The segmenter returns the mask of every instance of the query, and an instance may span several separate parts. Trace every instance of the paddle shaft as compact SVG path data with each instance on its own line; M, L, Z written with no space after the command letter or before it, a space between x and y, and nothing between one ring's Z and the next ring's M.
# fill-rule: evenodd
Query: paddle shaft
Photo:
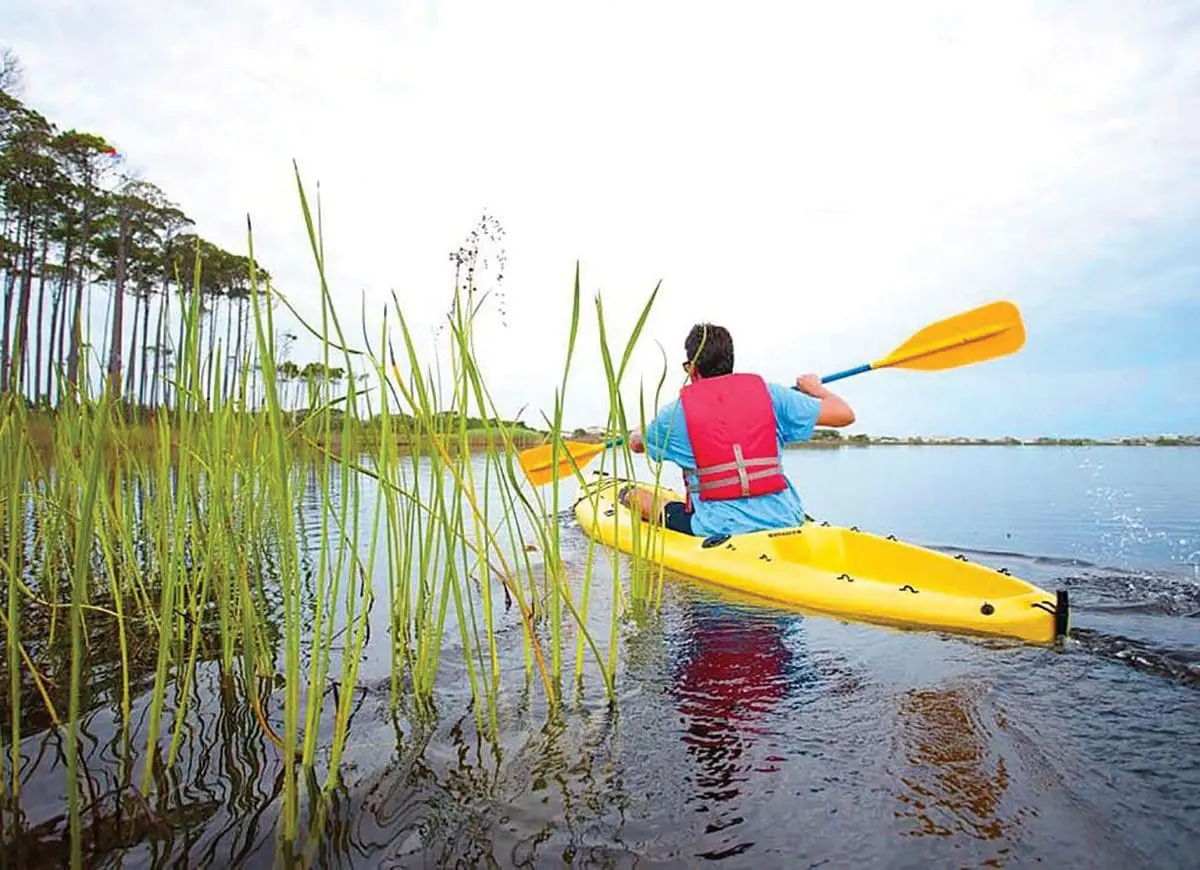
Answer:
M952 368L1002 356L1017 351L1023 344L1025 335L1019 312L1010 302L994 302L929 325L916 333L886 357L822 377L820 382L824 384L883 368L899 367L929 370ZM578 452L568 447L570 454L585 463L604 450L624 444L627 438L618 436L599 443L577 444ZM537 462L532 462L530 467L543 468L536 463L545 459L539 455ZM977 350L971 351L966 348L972 344ZM545 447L533 448L545 452Z
M827 383L868 372L873 370L873 365L869 363L821 377L821 383ZM799 386L793 386L792 389L799 391Z
M827 383L852 376L871 371L873 368L872 364L868 363L825 376L821 378L821 383ZM792 389L798 389L796 386Z

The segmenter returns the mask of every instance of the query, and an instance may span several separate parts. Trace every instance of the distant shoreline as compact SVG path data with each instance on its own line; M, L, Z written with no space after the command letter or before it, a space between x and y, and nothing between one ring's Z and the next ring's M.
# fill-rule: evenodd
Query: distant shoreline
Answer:
M810 441L788 444L786 449L822 449L846 447L886 446L1100 446L1143 447L1181 446L1200 447L1200 435L1127 436L1118 438L1060 437L1041 436L1032 438L1001 437L991 438L974 438L962 436L892 436L859 434L847 435L832 429L818 428ZM564 440L596 443L606 439L601 432L577 429L571 434L564 433Z
M1099 446L1124 447L1200 447L1200 435L1179 436L1131 436L1119 438L1055 437L1017 438L1013 437L987 438L913 436L908 437L855 435L845 437L825 434L826 430L819 430L812 440L787 445L787 449L819 449L849 447L884 446L942 446L1083 447Z

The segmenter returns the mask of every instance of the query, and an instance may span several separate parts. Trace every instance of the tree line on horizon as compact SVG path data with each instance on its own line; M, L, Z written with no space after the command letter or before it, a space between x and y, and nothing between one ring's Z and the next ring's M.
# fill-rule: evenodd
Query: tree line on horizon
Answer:
M133 411L171 410L177 394L171 385L184 336L184 312L196 293L200 294L199 353L202 361L201 386L210 405L241 397L247 408L261 407L267 399L251 316L251 259L227 250L197 234L194 220L157 185L122 169L122 155L102 135L59 126L19 98L24 73L14 52L0 47L0 281L4 290L0 329L0 396L23 398L31 408L50 409L94 395L102 384ZM289 357L297 333L277 328L274 340L281 406L295 412L330 398L332 389L357 374L316 361L301 364ZM486 216L456 260L458 272L473 267L480 232L499 232ZM496 427L500 420L468 417L468 429ZM257 261L252 264L262 286L271 276ZM519 429L531 429L523 421L503 421Z
M250 260L198 235L193 219L157 185L123 169L121 154L103 135L60 126L20 100L23 72L13 51L0 48L0 279L3 289L0 336L0 395L21 397L32 407L48 408L92 394L101 382L126 405L142 409L169 408L176 392L169 386L183 339L185 305L199 292L202 381L209 403L237 396L242 371L251 372L249 407L265 401L252 326ZM285 357L296 334L284 331L275 338L283 350L277 369L279 380L296 384L291 397L300 400L304 382L327 387L346 378L344 370L313 361L302 366ZM263 282L270 274L257 261L253 265Z

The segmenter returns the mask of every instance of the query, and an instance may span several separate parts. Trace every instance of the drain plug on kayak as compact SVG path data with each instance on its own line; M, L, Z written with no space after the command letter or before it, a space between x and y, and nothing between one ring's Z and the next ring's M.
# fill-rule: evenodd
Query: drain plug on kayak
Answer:
M994 614L994 607L989 603L985 602L981 608L981 613L986 616Z

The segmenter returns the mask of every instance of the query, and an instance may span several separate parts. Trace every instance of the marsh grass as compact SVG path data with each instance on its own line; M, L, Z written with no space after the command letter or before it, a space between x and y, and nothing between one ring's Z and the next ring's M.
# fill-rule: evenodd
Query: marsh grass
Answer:
M252 713L260 739L280 758L283 776L277 830L284 855L312 858L331 799L336 801L360 666L376 607L386 607L389 707L422 722L436 720L439 666L447 648L461 655L478 732L495 736L502 683L538 686L551 717L565 700L565 676L583 693L585 672L596 672L610 704L615 696L621 624L651 615L660 601L662 573L633 557L630 573L614 570L607 638L589 631L595 544L589 541L582 578L561 559L560 487L529 487L513 455L535 435L502 420L477 361L474 324L488 295L457 279L448 324L448 371L420 357L396 295L375 336L363 312L360 344L350 341L332 305L320 229L297 170L297 188L321 291L320 324L311 324L254 271L254 237L247 224L253 325L267 401L258 405L247 360L233 396L213 404L222 361L208 358L200 337L200 257L197 251L191 293L178 283L183 339L173 380L173 412L146 420L124 408L105 383L85 385L83 402L62 404L51 420L8 398L0 430L0 556L3 560L3 769L0 778L0 834L6 851L25 834L20 792L34 762L21 748L32 733L64 734L69 862L82 867L85 852L103 851L107 819L89 767L111 763L118 794L147 831L168 828L171 778L189 752L199 667L217 669L222 705L239 704ZM320 343L324 363L353 372L344 397L315 394L302 421L284 410L277 379L274 302L284 303ZM629 429L619 387L656 296L656 287L615 361L599 296L595 302L614 433ZM78 733L82 715L99 705L110 705L119 733L116 759L92 760ZM567 354L546 436L562 447L562 413L581 316L580 275L576 270ZM515 606L521 629L523 673L505 672L497 637L498 616ZM600 469L633 469L626 447L601 458ZM302 521L301 503L319 505L317 524ZM484 432L468 426L469 418L501 421ZM645 398L639 394L638 422L645 424Z

